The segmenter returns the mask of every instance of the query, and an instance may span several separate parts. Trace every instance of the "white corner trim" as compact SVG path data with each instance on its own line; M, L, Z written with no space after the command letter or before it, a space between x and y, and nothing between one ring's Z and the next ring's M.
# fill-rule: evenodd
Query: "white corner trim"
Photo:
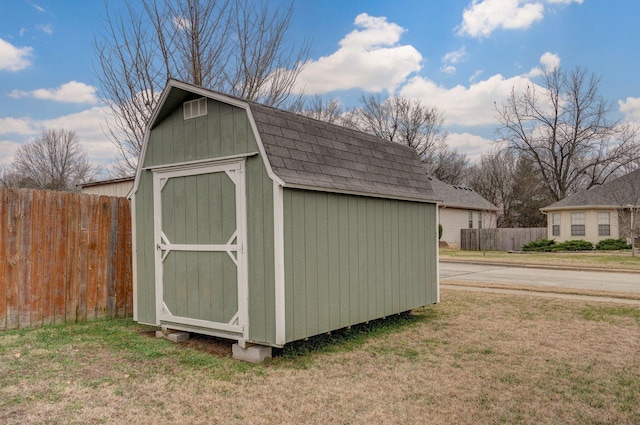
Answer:
M279 345L284 345L286 341L286 302L285 279L284 252L284 216L283 193L283 187L274 180L273 185L274 219L274 242L275 298L275 342Z
M436 265L436 292L437 290L436 298L436 302L440 304L440 277L439 254L439 237L438 239L440 221L439 214L439 207L438 209L439 204L436 204L435 209L435 233L434 237L435 241Z
M138 290L137 267L137 245L136 222L136 198L134 194L130 200L131 225L132 245L132 250L131 248L132 256L131 260L132 262L132 280L133 302L133 320L138 322Z

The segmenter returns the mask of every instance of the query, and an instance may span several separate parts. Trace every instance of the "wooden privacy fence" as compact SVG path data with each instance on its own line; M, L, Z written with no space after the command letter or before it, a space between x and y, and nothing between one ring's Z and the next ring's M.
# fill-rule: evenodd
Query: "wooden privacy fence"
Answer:
M29 327L48 324L89 320L106 317L124 317L132 315L131 225L129 201L123 198L37 190L2 188L0 192L0 258L4 260L0 267L0 330Z
M460 250L510 251L517 250L521 250L522 245L532 241L536 241L547 237L547 228L496 228L492 229L461 229L461 239Z

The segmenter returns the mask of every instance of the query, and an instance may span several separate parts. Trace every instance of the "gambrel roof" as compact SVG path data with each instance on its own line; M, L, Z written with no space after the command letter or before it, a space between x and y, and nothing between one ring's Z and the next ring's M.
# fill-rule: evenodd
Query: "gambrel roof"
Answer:
M603 184L584 190L579 191L561 200L541 209L543 211L585 207L624 207L629 205L640 206L640 169Z
M250 108L271 167L275 174L283 180L286 186L295 186L313 189L325 189L367 194L395 196L425 200L432 200L436 198L425 174L425 170L414 149L395 143L380 139L364 133L262 105L250 103Z
M293 113L226 95L175 80L170 80L159 102L160 108L155 111L149 125L151 129L184 101L193 99L195 95L209 98L245 109L254 128L258 144L264 149L263 156L274 177L285 187L317 190L421 201L435 201L439 198L434 194L425 170L414 149L367 134Z
M461 185L452 185L441 181L432 176L427 176L436 195L436 196L443 206L453 208L458 208L471 210L488 211L497 211L500 209L494 205L472 189Z

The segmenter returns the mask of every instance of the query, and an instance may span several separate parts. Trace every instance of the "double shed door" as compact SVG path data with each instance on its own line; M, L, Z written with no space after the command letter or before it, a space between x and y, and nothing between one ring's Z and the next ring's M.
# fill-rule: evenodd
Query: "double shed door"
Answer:
M248 313L246 247L246 228L244 159L232 161L185 166L167 167L154 170L154 219L156 290L156 312L159 324L181 328L197 327L206 333L235 338L242 342L248 340Z

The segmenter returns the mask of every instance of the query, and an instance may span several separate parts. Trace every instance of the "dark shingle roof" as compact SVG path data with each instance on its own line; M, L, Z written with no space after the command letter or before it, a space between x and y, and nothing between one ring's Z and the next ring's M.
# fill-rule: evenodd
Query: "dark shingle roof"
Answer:
M595 186L589 189L579 191L565 198L546 207L542 208L542 210L560 209L574 207L597 206L620 206L631 205L640 206L640 169L598 186Z
M405 198L420 200L433 200L437 199L425 174L425 169L412 148L380 139L364 133L320 121L289 112L253 103L249 103L252 114L270 164L274 173L288 186Z
M484 198L478 193L467 187L459 185L451 185L443 182L431 176L427 176L429 180L438 200L440 200L444 206L450 207L488 211L496 211L500 209Z

